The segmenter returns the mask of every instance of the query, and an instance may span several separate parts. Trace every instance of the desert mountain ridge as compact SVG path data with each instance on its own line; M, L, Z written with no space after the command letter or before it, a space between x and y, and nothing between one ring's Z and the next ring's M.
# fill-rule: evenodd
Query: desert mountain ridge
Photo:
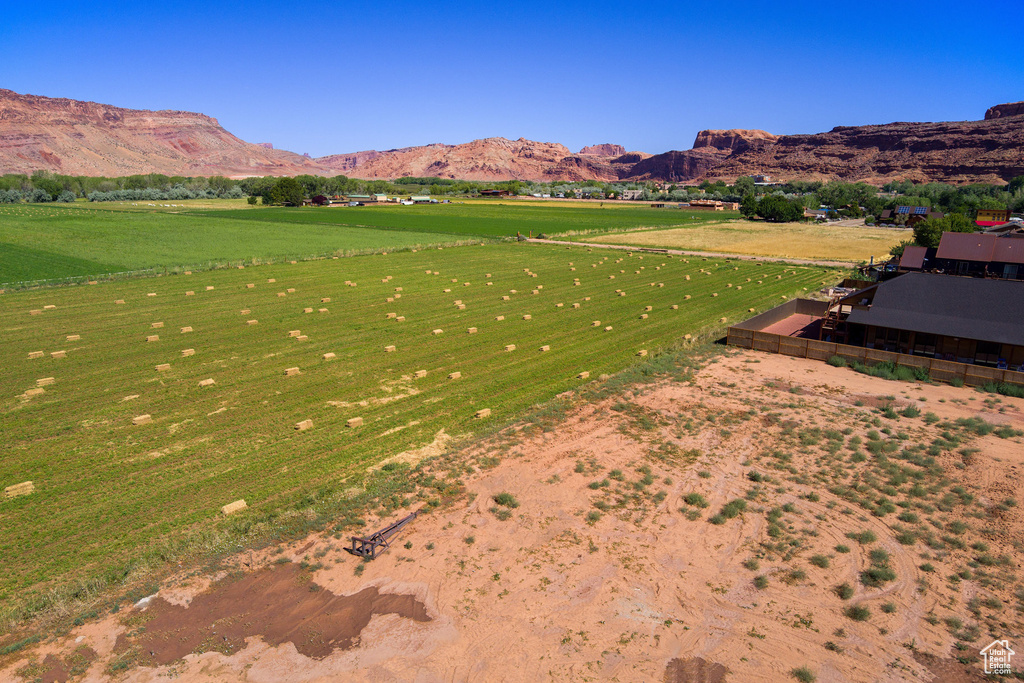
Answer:
M889 124L834 128L826 133L777 136L762 130L703 130L698 133L691 148L651 155L608 142L587 146L575 154L560 143L493 137L455 145L439 143L379 151L369 150L311 158L261 143L247 143L225 130L215 118L196 112L134 110L99 103L21 94L0 88L0 173L29 173L40 170L72 175L115 176L149 173L192 176L343 175L365 179L392 179L405 176L447 178L486 181L647 181L691 183L706 179L731 181L746 175L769 175L778 180L807 179L883 182L906 178L923 182L1004 182L1024 172L1024 101L991 106L980 121Z

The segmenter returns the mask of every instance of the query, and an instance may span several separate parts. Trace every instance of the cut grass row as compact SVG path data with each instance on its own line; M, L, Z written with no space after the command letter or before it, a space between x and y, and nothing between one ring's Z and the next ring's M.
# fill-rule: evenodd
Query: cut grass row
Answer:
M0 323L7 339L0 352L4 372L0 384L0 486L34 480L35 494L0 502L0 560L8 570L0 581L0 596L83 575L167 537L211 521L222 505L242 497L258 512L285 508L306 496L359 485L367 465L431 442L442 429L453 436L492 428L581 383L579 372L613 373L633 363L640 348L655 352L688 335L719 327L719 318L741 319L749 307L764 309L830 277L822 269L609 254L528 244L505 244L390 254L105 283L96 286L10 293L0 298ZM39 397L20 397L45 376L56 380ZM152 424L132 426L133 416L152 414ZM313 419L312 430L296 432L294 424ZM363 417L364 427L345 428L351 417ZM493 410L489 419L473 419L480 407ZM302 330L307 342L288 337L290 330ZM302 375L285 377L288 367L301 367ZM31 351L46 351L44 359L28 359ZM54 552L55 544L75 549L74 553ZM65 359L50 358L54 350L67 350ZM390 312L406 317L404 323L385 317ZM198 387L208 377L217 384Z

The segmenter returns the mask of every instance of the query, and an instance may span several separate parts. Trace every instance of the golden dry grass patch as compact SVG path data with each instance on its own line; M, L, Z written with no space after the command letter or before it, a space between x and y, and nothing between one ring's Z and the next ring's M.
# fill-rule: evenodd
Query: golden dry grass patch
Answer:
M637 231L596 237L589 241L598 243L619 244L774 257L846 261L867 261L872 255L877 259L887 256L891 247L910 237L908 232L877 228L829 226L798 223L773 224L740 220L692 227Z

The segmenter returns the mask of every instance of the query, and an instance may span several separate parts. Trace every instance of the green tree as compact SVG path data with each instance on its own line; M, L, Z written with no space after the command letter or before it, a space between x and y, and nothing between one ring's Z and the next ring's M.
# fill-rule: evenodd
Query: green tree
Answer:
M740 211L743 216L747 218L752 218L758 213L758 202L753 193L752 192L744 195L740 207Z
M279 179L264 198L265 203L281 205L286 204L290 204L296 206L301 206L304 196L303 186L296 179L287 177ZM269 195L269 202L266 201Z
M800 220L803 215L803 207L801 202L797 201L791 201L780 195L772 194L774 195L765 195L758 204L757 214L766 220L774 222L792 222Z
M738 178L733 186L733 191L735 195L745 196L749 194L754 194L756 187L753 178L746 176Z

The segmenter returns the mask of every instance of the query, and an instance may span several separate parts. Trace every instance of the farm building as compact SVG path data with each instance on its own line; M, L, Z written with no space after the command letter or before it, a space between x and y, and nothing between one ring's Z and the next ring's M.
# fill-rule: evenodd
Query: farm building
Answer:
M918 222L928 219L939 218L943 218L944 214L928 207L920 206L906 206L900 205L894 210L885 209L878 217L878 222L884 224L895 223L900 217L905 217L905 224L911 226Z
M730 328L729 343L783 352L784 337L830 343L838 348L858 347L885 352L894 357L899 355L924 357L957 365L985 366L997 370L1024 372L1024 322L1009 312L1024 311L1024 284L1005 280L960 277L930 273L910 272L901 276L825 302L802 299L791 301ZM775 349L770 348L770 337L779 337ZM804 341L803 346L805 351L813 341Z
M977 276L1015 280L1024 278L1024 235L1010 233L1005 235L989 234L945 232L941 237L940 243L930 267L952 274Z

